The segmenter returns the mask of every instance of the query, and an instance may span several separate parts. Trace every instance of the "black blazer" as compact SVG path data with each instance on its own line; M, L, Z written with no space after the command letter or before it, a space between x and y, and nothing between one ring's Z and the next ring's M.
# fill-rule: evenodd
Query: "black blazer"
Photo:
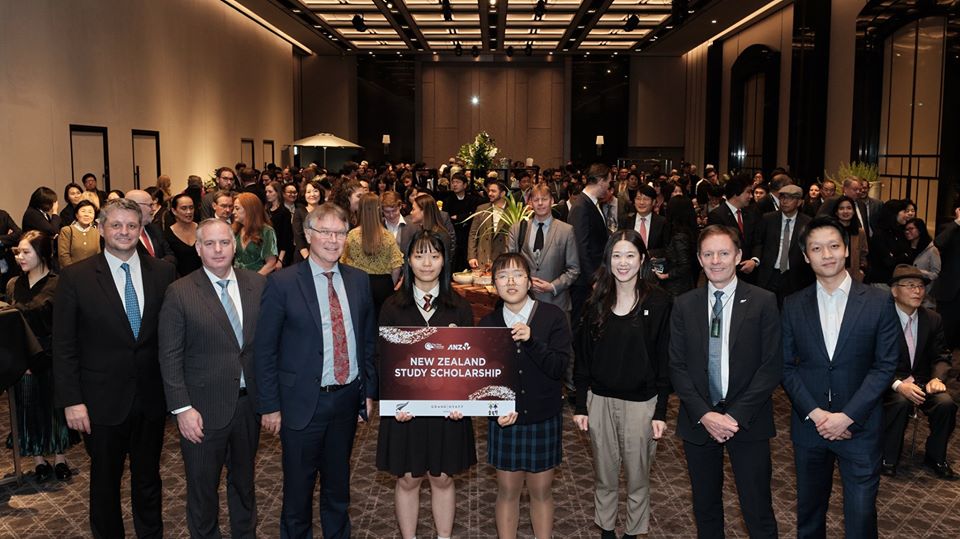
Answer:
M950 221L943 228L933 242L940 251L942 263L942 268L939 276L934 282L932 294L937 301L952 302L960 295L960 226L954 221Z
M748 260L753 257L758 256L759 248L755 254L755 246L759 245L759 241L761 222L761 215L755 207L749 206L741 211L741 215L743 223L743 232L739 233L742 253L742 260ZM739 231L736 215L731 211L727 203L723 202L708 214L708 225L718 224L731 227Z
M739 280L734 296L729 332L729 369L725 411L738 421L740 428L734 437L742 442L768 439L776 435L771 394L780 382L782 370L781 329L776 297L770 292ZM677 297L671 315L671 331L669 359L672 386L680 399L680 410L678 416L678 434L686 441L699 445L707 443L710 438L700 421L703 415L714 410L709 396L708 364L709 334L708 286L703 286Z
M648 232L648 242L647 247L648 251L662 249L666 248L666 241L669 235L667 231L667 222L665 217L652 213L648 216L650 219L650 228ZM620 223L620 230L634 230L637 216L635 214L628 217Z
M153 222L146 225L145 229L152 243L155 254L155 258L163 260L176 266L176 257L167 239L163 233L163 228L159 223ZM138 253L143 257L149 256L149 253L141 241L137 245Z
M564 222L568 222L570 209L567 205L567 200L562 200L556 204L552 206L552 213L553 217L559 220Z
M176 270L172 264L147 256L140 256L144 301L140 333L135 340L104 252L64 268L61 274L54 307L53 358L55 404L58 408L85 403L92 424L117 425L127 418L135 401L148 418L161 418L166 412L162 382L158 359L158 327L159 313L166 289L176 278Z
M603 217L598 208L584 192L576 198L572 203L569 213L568 222L573 226L580 260L580 274L574 284L581 286L588 286L593 280L593 275L597 268L601 265L603 254L609 234Z
M757 203L756 202L756 206L762 217L763 216L770 212L779 211L779 207L775 201L773 195L768 194Z
M527 323L531 330L531 338L517 345L517 364L519 383L516 408L519 415L517 424L530 424L543 421L561 413L563 404L562 385L563 376L573 357L571 329L565 312L555 305L537 301ZM478 327L506 327L503 316L503 305L501 300L492 312L480 320Z
M899 341L899 357L894 378L902 380L912 375L918 385L923 386L934 377L943 379L951 367L952 357L951 351L945 344L944 330L941 316L934 311L920 306L917 315L917 336L914 366L910 365L909 353L905 337L902 331Z
M788 255L790 268L784 275L780 287L783 297L814 283L815 277L804 257L798 237L812 219L807 215L798 211L794 218ZM760 245L758 250L760 262L757 285L770 290L773 274L780 271L774 267L780 256L780 237L783 226L783 217L781 211L767 213L763 216L761 224Z
M42 212L36 208L28 207L25 211L22 220L22 230L24 233L32 230L38 230L47 234L52 238L56 238L60 232L61 224L61 219L59 215L51 213L49 222Z
M11 249L18 245L22 234L20 228L6 211L0 209L0 257L7 261L8 267L8 274L12 275L19 272L19 268L16 263Z

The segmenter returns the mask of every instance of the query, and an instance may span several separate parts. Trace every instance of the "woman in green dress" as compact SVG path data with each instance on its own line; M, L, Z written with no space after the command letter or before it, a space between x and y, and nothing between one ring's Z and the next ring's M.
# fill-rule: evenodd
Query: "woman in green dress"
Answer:
M252 193L239 193L234 200L234 215L233 230L236 237L236 254L234 260L234 267L255 271L266 276L276 268L278 259L277 241L275 231L269 224L269 218L260 199Z

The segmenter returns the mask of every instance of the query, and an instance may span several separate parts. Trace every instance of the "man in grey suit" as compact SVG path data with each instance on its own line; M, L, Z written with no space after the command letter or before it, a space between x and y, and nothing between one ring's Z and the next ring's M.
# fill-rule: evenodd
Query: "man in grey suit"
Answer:
M506 230L505 223L500 218L500 212L506 205L506 185L496 181L490 181L487 186L487 192L489 203L481 205L476 209L476 213L489 212L489 215L480 215L472 219L467 245L468 264L472 268L480 268L489 267L496 258L506 250Z
M192 538L220 537L218 492L223 466L227 465L227 492L232 537L255 537L257 519L254 482L254 462L259 440L260 421L256 411L256 383L253 365L253 343L265 278L257 273L231 267L235 251L235 238L229 225L219 219L207 219L198 225L196 248L204 266L169 286L160 314L159 353L167 407L177 417L187 485L187 523Z

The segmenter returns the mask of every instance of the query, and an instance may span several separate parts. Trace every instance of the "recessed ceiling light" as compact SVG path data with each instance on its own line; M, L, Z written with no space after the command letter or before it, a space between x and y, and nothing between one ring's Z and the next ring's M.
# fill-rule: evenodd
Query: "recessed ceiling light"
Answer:
M392 9L393 7L392 3L388 2L386 5L388 9Z
M583 88L582 86L583 90L587 90L587 86L583 86Z
M692 14L696 11L692 9L689 9L688 12L688 14Z
M611 72L610 68L609 70L608 68L606 71L607 74L610 74Z
M671 25L666 26L665 28L669 30L675 28Z
M588 8L587 13L594 13L597 11L594 9L589 9Z
M616 56L618 53L618 51L614 51L613 54L613 56Z
M585 55L589 55L590 53L590 51L586 51L585 54Z
M712 25L713 24L715 24L718 22L716 21L718 20L715 19L711 20Z

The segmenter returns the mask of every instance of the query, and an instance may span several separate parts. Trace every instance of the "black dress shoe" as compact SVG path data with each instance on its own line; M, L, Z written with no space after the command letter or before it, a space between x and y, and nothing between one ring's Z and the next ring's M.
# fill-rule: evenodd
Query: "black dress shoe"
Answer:
M617 539L616 535L614 530L605 530L601 529L601 533L600 538L603 539Z
M958 479L958 475L955 473L947 462L937 463L925 458L924 461L924 465L931 469L938 478L945 480L953 481Z
M67 480L72 477L72 472L69 467L66 463L57 463L54 467L54 472L57 480L62 482Z
M895 477L897 472L896 465L893 465L882 462L880 469L880 474L886 476L891 477Z
M35 473L37 482L44 482L50 479L53 473L53 469L50 464L45 461L35 467Z

